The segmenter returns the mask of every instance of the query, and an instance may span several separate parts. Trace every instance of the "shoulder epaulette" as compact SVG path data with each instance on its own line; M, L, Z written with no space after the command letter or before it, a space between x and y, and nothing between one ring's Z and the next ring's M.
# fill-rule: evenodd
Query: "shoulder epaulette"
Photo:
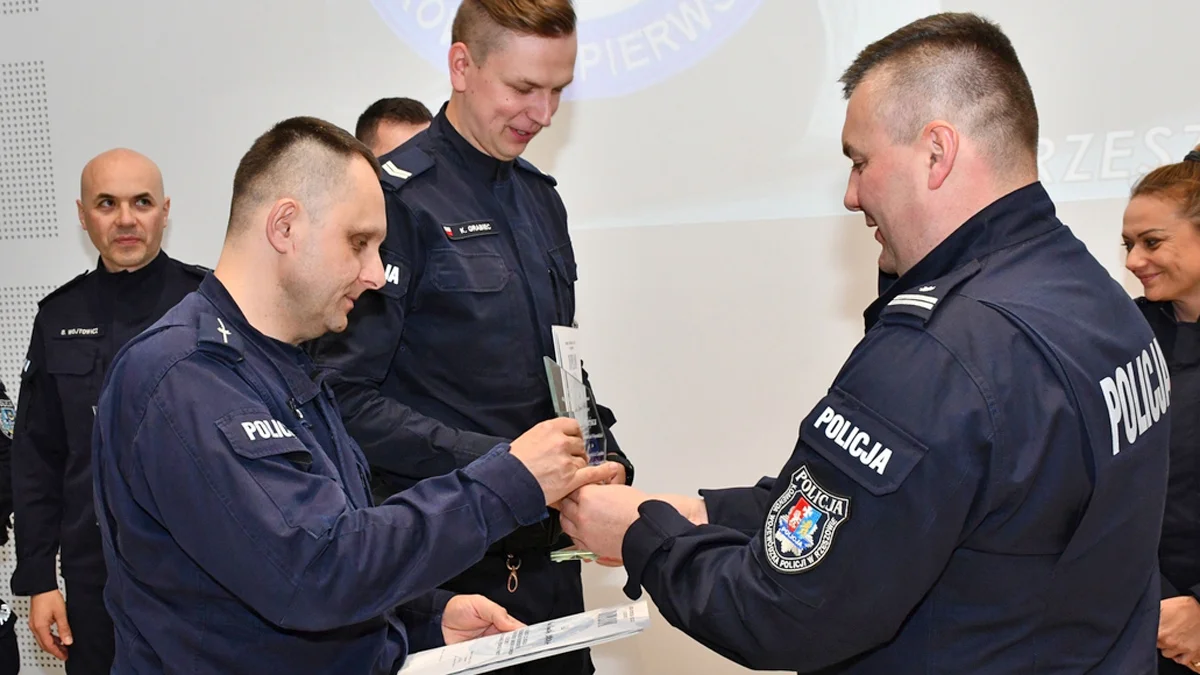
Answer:
M176 261L180 267L182 269L186 272L202 279L214 270L210 268L196 264L185 263L181 261Z
M923 325L927 323L945 300L955 292L961 285L980 271L981 267L977 260L973 260L940 278L910 289L895 296L880 313L881 319L906 317L916 317Z
M234 362L242 361L244 347L241 335L230 327L228 323L221 317L213 314L203 313L197 316L197 348L201 351L221 356Z
M88 270L78 275L49 293L38 302L39 307L51 299L78 285L83 280L94 270Z
M526 171L534 174L549 182L552 186L556 186L557 182L555 178L543 172L530 162L522 157L518 157L515 165Z
M381 170L381 182L386 189L397 190L413 177L433 167L434 163L432 157L419 147L406 144L380 158Z

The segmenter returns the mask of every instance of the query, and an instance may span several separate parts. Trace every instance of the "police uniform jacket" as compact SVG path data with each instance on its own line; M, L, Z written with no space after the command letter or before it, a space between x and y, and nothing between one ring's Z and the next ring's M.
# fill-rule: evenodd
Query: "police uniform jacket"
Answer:
M135 272L109 273L100 261L94 270L79 276L45 297L39 304L20 388L13 454L13 477L17 563L11 586L16 595L33 595L57 588L56 555L61 552L61 570L68 584L104 585L105 570L91 495L90 442L96 402L105 371L119 347L159 318L199 284L205 269L178 262L161 251L153 261Z
M648 501L622 543L632 598L645 586L669 622L728 658L755 669L854 674L1081 673L1132 675L1154 672L1159 594L1157 539L1166 488L1169 388L1163 353L1130 298L1060 221L1046 192L1036 183L1013 192L978 213L885 291L866 313L867 330L824 397L801 423L798 443L777 477L750 488L704 492L711 524L695 528L663 502Z
M1185 595L1200 597L1200 322L1177 322L1170 302L1151 302L1139 297L1138 303L1162 347L1170 375L1173 414L1171 418L1170 473L1160 546L1161 569L1163 576L1164 598Z
M1200 598L1200 322L1177 322L1171 302L1152 302L1140 297L1137 302L1155 334L1164 353L1170 377L1172 408L1170 450L1170 471L1159 551L1163 599L1187 595ZM1164 658L1160 660L1159 674L1192 672L1187 668Z
M11 470L11 447L16 415L14 403L6 391L4 383L0 380L0 545L7 543L10 518L12 511ZM19 652L16 639L15 628L18 618L6 601L0 600L0 673L16 673L19 669Z
M348 428L362 447L373 468L396 480L393 489L467 465L499 442L513 439L540 422L555 417L543 357L555 357L550 327L574 324L577 268L567 226L567 215L553 180L522 159L511 162L498 161L474 148L448 123L444 106L429 128L381 159L389 230L381 251L387 281L379 292L364 293L349 318L348 330L314 343L312 351L318 365L331 370L330 378ZM550 522L521 536L529 547L551 546L555 529ZM624 463L631 479L632 469L608 433L609 458ZM606 429L615 421L610 410L599 409Z
M7 543L9 535L8 530L13 508L13 504L11 480L11 456L12 440L15 426L16 408L2 381L0 381L0 545Z
M441 645L440 615L450 594L431 590L481 557L488 545L520 525L545 518L544 492L503 443L467 469L427 481L372 508L365 459L341 422L333 395L303 351L255 331L217 278L209 275L199 289L119 353L101 396L95 434L95 488L105 557L111 574L104 594L114 620L117 650L114 672L271 673L394 673L408 651Z

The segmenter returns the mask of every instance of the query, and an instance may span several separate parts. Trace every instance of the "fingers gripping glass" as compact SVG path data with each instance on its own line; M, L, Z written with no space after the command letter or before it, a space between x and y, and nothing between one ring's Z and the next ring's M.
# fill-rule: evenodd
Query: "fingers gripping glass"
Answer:
M557 416L575 419L579 423L585 443L589 465L600 465L607 459L607 442L605 433L591 389L549 357L543 357L548 378L553 405Z

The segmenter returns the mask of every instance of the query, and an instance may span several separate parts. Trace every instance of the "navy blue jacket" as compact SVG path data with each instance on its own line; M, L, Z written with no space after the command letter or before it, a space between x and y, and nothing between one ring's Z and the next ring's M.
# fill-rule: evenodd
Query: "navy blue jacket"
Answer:
M372 508L364 457L341 423L329 386L314 379L309 359L300 349L268 338L251 327L221 283L210 274L195 292L118 354L101 395L94 438L95 494L109 578L104 594L115 624L117 653L113 672L264 673L271 672L390 673L408 652L441 644L440 614L450 594L430 591L480 558L488 545L516 528L545 518L544 494L531 474L501 444L467 469L429 480Z
M16 407L7 393L2 381L0 381L0 545L7 543L9 535L8 529L13 509L13 503L11 481L11 449L15 425Z
M16 407L7 393L4 384L0 380L0 545L7 543L9 534L8 530L12 509L11 472L11 453L12 439L15 425ZM20 661L15 631L18 616L5 601L0 601L0 672L15 673L19 671Z
M348 428L365 452L373 470L393 479L395 489L466 465L498 443L513 439L538 423L555 416L542 357L554 355L551 326L574 324L577 269L567 226L567 216L553 180L522 159L503 163L475 149L448 123L444 106L429 128L381 159L388 220L388 233L381 250L387 280L381 291L363 293L351 314L346 332L327 335L310 347L317 365L331 370L329 377ZM553 523L521 534L528 544L552 545ZM607 447L615 460L623 457L610 433ZM599 412L606 429L615 421L606 407Z
M1140 297L1137 302L1161 345L1171 378L1174 412L1172 416L1170 474L1160 547L1160 568L1163 576L1164 598L1187 594L1200 597L1200 490L1197 486L1200 479L1200 322L1177 322L1171 302L1152 302Z
M1178 322L1171 302L1150 302L1143 297L1136 300L1156 336L1162 349L1171 379L1172 414L1168 489L1159 548L1162 594L1164 599L1187 595L1200 598L1200 466L1200 334L1200 322ZM1187 667L1162 658L1159 665L1159 675L1192 673Z
M160 318L183 297L196 289L207 270L174 260L161 251L153 261L135 272L109 273L99 260L95 269L64 284L40 301L20 387L12 463L17 563L11 582L13 594L31 596L58 588L56 562L61 547L61 572L68 584L104 585L106 575L91 493L91 437L95 408L104 375L115 354L126 342Z
M973 217L888 289L866 312L867 330L825 396L802 422L798 444L777 477L748 488L703 492L712 524L695 528L663 502L647 502L622 544L632 598L645 586L668 621L718 652L751 668L830 673L1013 674L1081 673L1137 675L1155 672L1159 590L1156 550L1166 488L1170 383L1161 350L1134 303L1061 222L1040 183L1005 196Z

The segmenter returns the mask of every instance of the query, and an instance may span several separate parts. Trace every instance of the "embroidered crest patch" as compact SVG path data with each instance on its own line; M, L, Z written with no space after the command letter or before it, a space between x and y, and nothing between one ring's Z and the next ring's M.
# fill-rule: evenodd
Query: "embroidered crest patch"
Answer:
M788 487L773 504L764 526L764 545L768 561L776 571L788 574L801 573L819 564L831 548L836 532L849 516L850 499L828 492L811 476L806 465L802 465L793 475Z
M13 437L15 424L16 414L15 406L11 400L7 398L0 398L0 433L11 440Z

